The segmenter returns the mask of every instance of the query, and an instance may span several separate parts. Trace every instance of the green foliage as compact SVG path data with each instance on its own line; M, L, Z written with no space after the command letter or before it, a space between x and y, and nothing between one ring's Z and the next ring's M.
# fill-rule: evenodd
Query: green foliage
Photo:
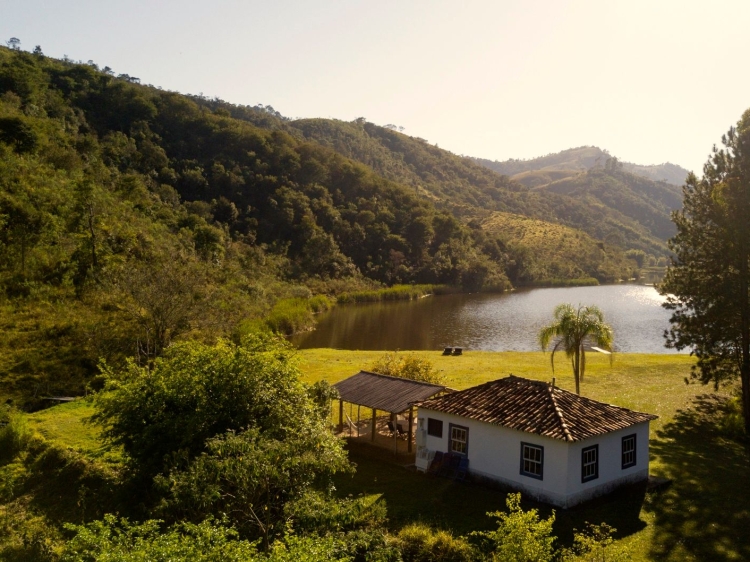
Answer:
M563 562L579 561L584 562L624 562L630 558L624 552L613 545L615 529L605 523L598 525L588 523L584 531L575 533L573 547L569 549L561 549L560 558Z
M370 497L336 499L318 491L308 490L285 506L285 513L291 529L298 534L331 533L339 533L367 529L382 529L386 521L386 504L382 501L375 501Z
M330 413L331 401L339 398L339 391L326 380L318 380L308 388L308 395L317 408L318 412L322 419L328 420Z
M0 412L0 465L9 462L17 455L25 449L32 437L32 433L24 415L16 410L5 406Z
M561 348L571 360L576 386L576 393L580 395L580 383L584 378L586 362L584 343L591 341L601 348L610 351L610 360L613 341L613 333L611 327L604 322L603 313L595 306L579 306L577 310L571 304L561 304L556 307L554 313L555 322L541 329L538 336L541 348L544 352L555 337L556 338L551 355L551 365L554 373L554 354Z
M589 277L584 278L570 279L565 279L553 278L540 283L535 283L535 286L545 287L543 286L558 287L570 287L593 286L597 286L601 283L595 278Z
M310 298L291 298L278 300L264 320L265 325L272 331L281 334L290 335L313 328L315 324L314 314L326 311L333 306L333 302L327 297L323 295L317 295Z
M106 370L107 385L96 401L98 412L95 418L103 427L103 436L114 444L121 445L137 471L152 476L164 470L173 455L179 454L191 460L203 451L207 440L230 431L257 429L267 438L282 440L306 427L309 432L310 415L314 408L298 378L299 374L291 347L282 340L271 336L248 336L240 346L222 340L215 346L186 342L171 346L165 356L156 360L152 368L141 368L132 363L123 371Z
M207 517L227 515L244 537L263 537L265 545L285 530L285 506L313 487L326 485L333 473L350 470L342 443L329 431L327 419L301 383L291 347L282 339L265 334L247 336L239 346L222 340L214 346L186 342L174 345L147 370L132 364L123 373L107 372L107 386L96 402L99 411L94 417L103 427L103 436L113 443L122 446L132 469L147 480L155 477L156 491L163 497L159 510L168 520L188 520L198 523Z
M396 285L387 288L367 291L347 292L338 295L337 302L341 304L388 301L397 300L414 300L432 294L443 294L450 291L450 287L435 285Z
M311 419L304 424L297 422L294 432L278 438L254 428L235 433L231 432L208 439L203 453L191 462L179 465L166 476L157 479L157 484L168 494L160 509L167 516L199 521L210 515L219 516L227 513L244 537L262 537L267 545L270 538L280 534L286 528L285 506L316 483L325 483L334 473L349 470L349 464L340 442L319 420Z
M497 519L498 527L495 531L478 532L472 533L473 538L481 543L484 550L492 556L492 560L500 562L551 562L555 556L554 543L556 539L552 534L552 530L555 518L554 512L547 519L540 519L536 508L525 511L520 506L520 493L508 494L506 501L508 512L496 512L487 514Z
M434 530L423 523L413 523L402 528L397 535L399 549L404 562L469 562L478 558L472 546L463 538L453 536L450 532L442 530Z
M683 187L684 203L683 209L672 214L678 232L670 241L670 248L676 254L659 289L667 298L664 306L672 312L672 326L667 336L667 345L679 349L688 349L699 358L693 375L705 383L712 382L716 385L740 377L743 395L743 413L746 433L750 433L750 291L750 232L747 227L750 216L750 109L743 114L736 128L732 127L722 139L724 149L716 149L705 166L702 180L691 174Z
M634 260L637 264L639 268L642 268L644 265L646 257L646 253L642 250L630 249L625 252L625 257Z
M387 353L370 366L371 371L381 374L435 384L444 384L444 377L437 372L432 363L428 360L411 353L405 354L401 354L397 351L392 353Z
M255 544L237 539L237 532L212 520L207 520L197 524L183 523L167 528L159 520L149 520L143 523L132 523L124 518L119 519L113 515L107 515L104 519L84 525L65 525L68 530L76 534L66 545L61 557L62 562L117 561L133 561L166 562L177 560L203 561L207 562L232 561L243 562L259 559Z

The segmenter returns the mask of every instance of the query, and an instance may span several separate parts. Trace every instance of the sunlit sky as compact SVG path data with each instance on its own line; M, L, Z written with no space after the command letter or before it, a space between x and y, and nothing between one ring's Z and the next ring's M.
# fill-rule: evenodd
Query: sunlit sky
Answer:
M326 117L349 120L365 116L371 123L400 125L406 134L421 137L455 153L492 159L530 158L582 145L597 145L623 160L641 164L676 163L699 173L712 147L750 105L750 1L576 1L484 0L480 1L230 0L197 1L193 0L72 0L68 1L0 0L0 39L19 38L24 51L40 45L46 55L98 63L165 89L220 98L233 103L270 105L288 117Z

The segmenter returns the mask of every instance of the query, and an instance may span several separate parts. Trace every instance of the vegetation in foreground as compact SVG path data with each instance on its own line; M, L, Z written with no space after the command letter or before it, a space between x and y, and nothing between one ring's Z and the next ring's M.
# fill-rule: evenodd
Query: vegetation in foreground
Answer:
M475 547L466 537L470 531L492 532L500 527L485 512L497 512L507 501L503 492L426 478L379 459L350 453L357 466L354 475L343 472L334 477L336 504L306 496L292 516L297 523L294 534L277 539L268 553L248 537L226 529L218 513L212 523L201 517L182 527L166 516L179 497L184 506L213 505L184 495L184 490L199 490L194 479L198 472L217 475L231 466L243 466L231 451L241 443L222 444L222 452L210 446L196 457L182 456L163 482L171 484L132 494L127 457L119 447L104 447L96 426L79 422L94 411L92 403L81 401L18 417L25 423L27 446L12 458L2 460L3 501L0 512L7 537L0 547L5 559L55 560L65 546L68 559L111 549L115 552L138 552L138 548L175 554L168 546L178 544L198 560L191 536L204 548L232 548L246 556L252 547L258 558L312 560L357 558L356 547L397 554L405 560L428 560L448 544L452 551ZM733 430L731 396L703 396L701 387L684 383L694 359L683 355L642 355L616 354L612 366L607 358L596 354L588 359L584 395L660 415L652 427L652 473L675 479L673 486L656 495L620 494L556 515L552 535L558 537L555 548L572 548L574 529L586 530L586 522L606 523L617 529L612 555L622 551L634 560L733 560L748 555L750 547L742 537L750 514L738 506L735 519L717 526L708 523L728 505L737 505L737 497L748 497L741 478L748 464L745 446L731 438ZM542 353L508 353L468 352L461 358L417 351L407 354L430 362L452 387L463 388L511 373L549 380L549 356ZM309 386L324 379L333 383L384 357L382 352L307 350L291 353L299 363L298 375ZM557 371L558 384L571 390L575 382L568 368ZM551 515L549 508L523 502L523 514L537 508L541 522ZM731 455L733 460L722 469L721 478L710 478L721 455ZM339 529L334 536L310 532L323 518L325 529ZM65 530L63 523L94 525ZM109 521L102 519L106 512L120 514ZM715 419L716 406L728 415ZM688 507L699 501L700 511ZM156 515L163 523L148 522Z

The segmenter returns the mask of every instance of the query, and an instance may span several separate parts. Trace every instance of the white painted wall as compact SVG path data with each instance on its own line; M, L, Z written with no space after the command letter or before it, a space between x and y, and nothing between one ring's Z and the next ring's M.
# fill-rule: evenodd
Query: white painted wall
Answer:
M469 470L473 475L488 478L520 490L541 500L563 507L568 507L610 491L619 485L644 479L648 477L648 421L630 428L578 442L570 443L440 412L433 411L420 406L418 427L424 427L425 435L423 446L426 450L447 452L449 448L450 424L469 428L468 446ZM521 474L521 442L544 447L544 467L542 480ZM586 483L581 482L582 448L599 444L599 477ZM636 436L636 466L624 470L621 467L621 438L634 432ZM427 418L443 420L443 434L441 438L427 435Z

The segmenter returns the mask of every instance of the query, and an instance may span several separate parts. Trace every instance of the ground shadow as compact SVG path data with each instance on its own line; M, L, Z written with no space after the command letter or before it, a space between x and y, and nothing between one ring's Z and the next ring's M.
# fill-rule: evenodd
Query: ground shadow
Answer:
M649 498L645 505L647 511L653 513L655 530L651 547L651 558L680 560L691 556L701 560L750 560L750 507L747 502L750 498L750 461L747 444L724 437L717 428L717 422L726 404L726 398L707 394L697 397L688 409L678 411L674 419L663 428L651 442L651 455L659 458L666 477L673 479L673 484L664 491Z
M350 458L357 466L356 474L337 477L335 484L339 495L343 497L364 494L378 494L386 502L390 528L394 531L411 522L423 522L433 526L450 530L458 536L477 530L496 529L496 520L487 516L487 512L504 511L509 489L470 482L459 482L418 473L398 463L397 459L354 447L349 453ZM587 522L596 523L605 522L617 529L616 537L620 538L642 530L646 524L639 518L645 495L645 485L628 487L570 510L555 510L556 519L553 531L561 546L571 546L574 531L584 529ZM547 518L554 510L550 506L524 499L522 509L538 509L540 517Z

